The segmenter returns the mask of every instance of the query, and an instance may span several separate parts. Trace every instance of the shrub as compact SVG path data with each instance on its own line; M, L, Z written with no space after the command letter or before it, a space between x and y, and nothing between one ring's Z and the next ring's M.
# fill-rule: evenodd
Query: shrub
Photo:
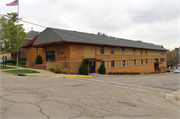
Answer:
M117 73L113 72L113 76L114 75Z
M87 64L86 66L85 60L83 60L83 64L79 69L79 73L84 75L88 75L89 71L88 70Z
M53 66L54 67L49 67L49 71L53 71L57 68Z
M15 59L10 59L12 60L7 60L7 64L8 63L16 64L17 62L17 60Z
M21 62L21 65L26 65L26 62Z
M35 61L36 64L42 64L42 59L40 55L38 55Z
M166 72L170 72L170 69L167 69Z
M63 67L62 70L63 68L63 70L67 68Z
M56 73L61 73L61 70L58 68L57 68L53 71Z
M27 58L20 58L17 60L22 61L27 61Z
M110 76L112 73L113 72L109 72Z
M106 69L104 65L103 64L100 66L99 73L101 74L105 74L106 73Z
M65 74L69 74L70 73L64 72L61 73Z
M75 74L77 73L71 72L69 73L71 74Z

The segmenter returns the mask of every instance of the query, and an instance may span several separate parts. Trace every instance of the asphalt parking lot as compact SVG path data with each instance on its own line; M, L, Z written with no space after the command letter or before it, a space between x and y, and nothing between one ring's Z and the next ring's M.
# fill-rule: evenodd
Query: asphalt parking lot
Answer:
M180 118L180 106L165 98L166 94L174 92L180 88L179 81L180 83L179 74L166 74L150 75L128 76L115 76L101 77L81 78L77 78L41 77L19 76L10 75L1 73L1 82L0 89L1 93L0 97L1 111L1 118L31 118L54 119L89 119L93 118L98 119L110 119L131 118L140 119L163 118Z

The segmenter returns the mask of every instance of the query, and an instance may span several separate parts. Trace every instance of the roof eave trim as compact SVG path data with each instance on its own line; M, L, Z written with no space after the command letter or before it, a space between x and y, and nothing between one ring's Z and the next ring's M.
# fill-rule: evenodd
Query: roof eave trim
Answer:
M87 43L83 42L85 43L81 42L71 42L63 41L61 42L56 42L43 44L35 45L33 45L34 48L43 47L55 45L70 44L75 44L84 45L88 45L103 46L118 47L127 48L142 49L152 50L163 51L169 51L166 49L162 50L164 49L160 50L162 49L157 49L143 48L133 47L127 46L113 45L102 44L92 43Z

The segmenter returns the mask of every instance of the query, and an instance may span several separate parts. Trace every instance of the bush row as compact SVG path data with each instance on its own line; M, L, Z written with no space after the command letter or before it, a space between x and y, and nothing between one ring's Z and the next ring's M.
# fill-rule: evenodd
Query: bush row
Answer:
M110 75L139 75L141 73L135 72L109 72Z

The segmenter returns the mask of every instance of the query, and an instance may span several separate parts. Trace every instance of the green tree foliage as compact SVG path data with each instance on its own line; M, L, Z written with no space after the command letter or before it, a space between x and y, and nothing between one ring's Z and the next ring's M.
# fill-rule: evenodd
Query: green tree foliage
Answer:
M35 61L36 64L42 64L42 59L40 55L38 55Z
M172 65L175 66L177 62L178 64L179 62L179 54L177 54L177 50L173 49L175 50L168 51L167 54L167 63L168 65Z
M85 60L83 60L83 64L79 69L79 73L84 75L88 75L89 73L88 68L85 62Z
M3 52L8 52L12 53L16 51L17 49L17 45L18 47L19 50L21 46L25 44L25 40L24 40L27 34L26 35L25 29L24 29L22 24L17 24L18 18L17 14L15 13L7 13L7 15L1 16L0 21L0 29L1 27L0 34L1 50ZM18 46L17 43L17 30L18 32Z
M100 66L99 73L101 74L105 74L106 73L106 69L104 65L103 64Z

